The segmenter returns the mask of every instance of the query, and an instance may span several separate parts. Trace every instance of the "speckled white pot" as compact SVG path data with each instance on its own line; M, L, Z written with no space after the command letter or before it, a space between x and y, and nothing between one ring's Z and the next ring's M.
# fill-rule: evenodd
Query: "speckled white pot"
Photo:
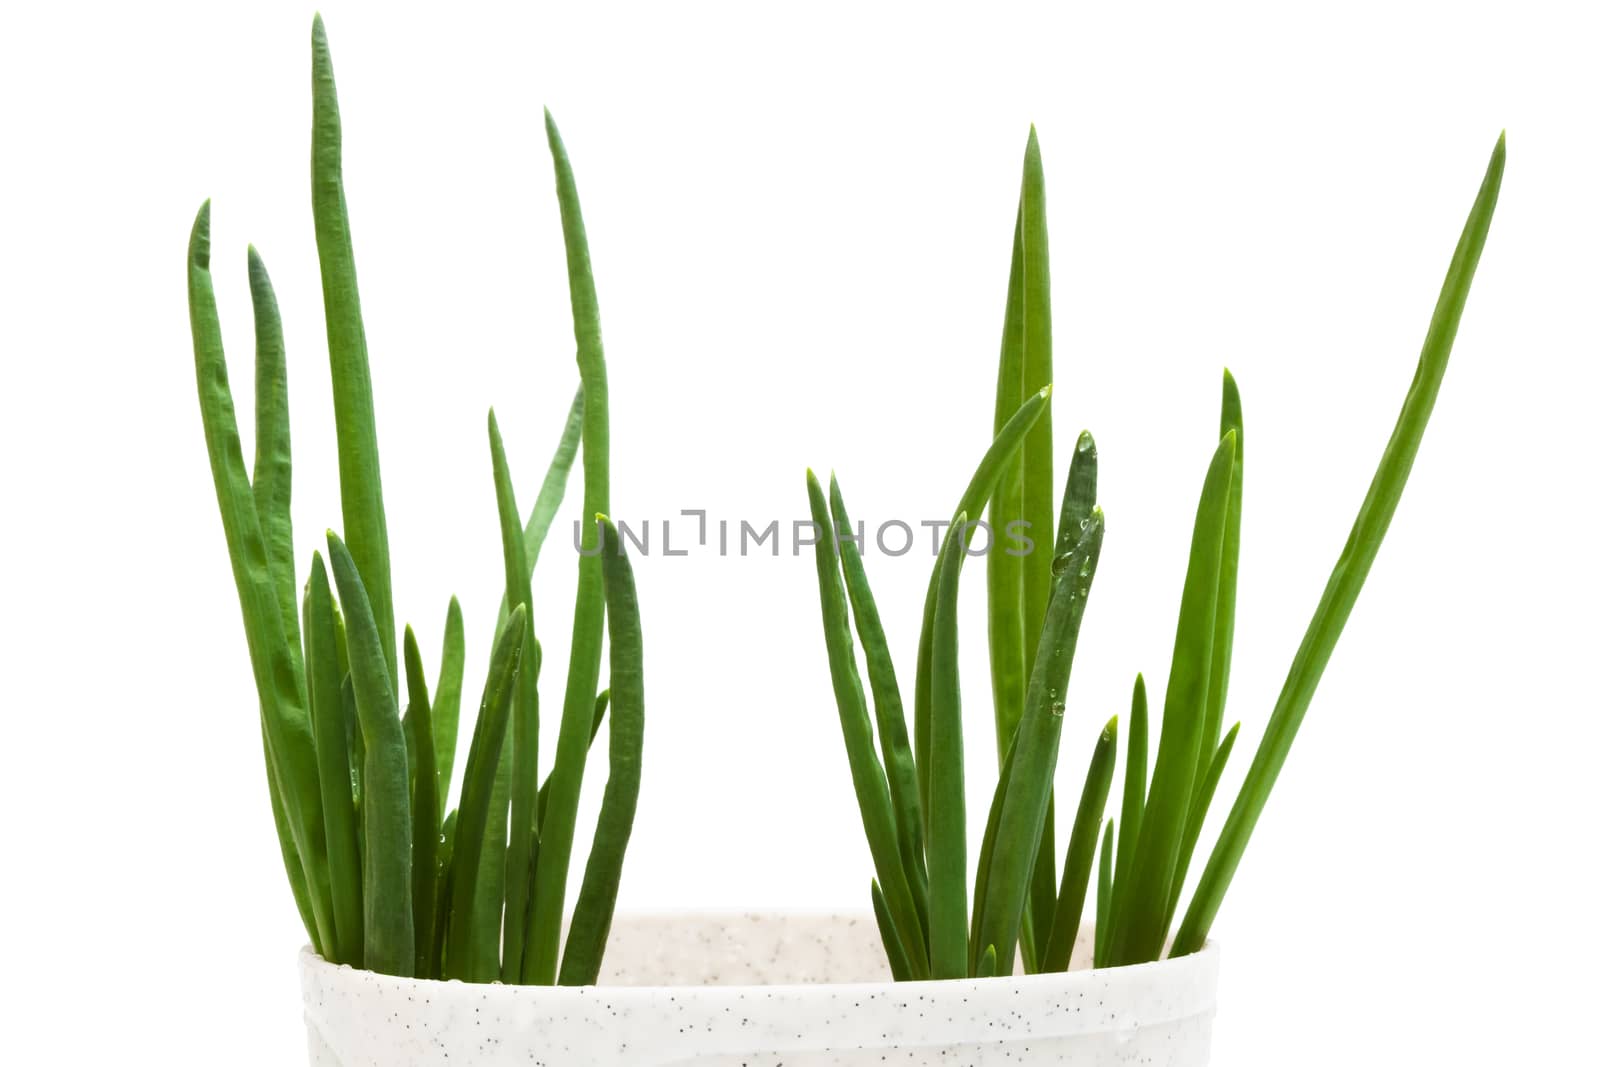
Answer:
M1127 1064L1203 1067L1208 1061L1219 959L1214 945L1186 958L1130 967L1017 978L895 984L890 981L873 920L852 915L690 915L619 918L612 932L601 986L581 988L520 987L399 979L327 964L307 949L300 962L312 1067L836 1067L984 1067L1024 1063L1096 1067Z

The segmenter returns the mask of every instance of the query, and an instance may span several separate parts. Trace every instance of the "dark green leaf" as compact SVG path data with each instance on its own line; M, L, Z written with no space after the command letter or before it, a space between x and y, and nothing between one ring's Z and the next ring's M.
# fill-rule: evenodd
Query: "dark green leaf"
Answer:
M1237 737L1239 726L1237 722L1220 743L1203 778L1198 785L1194 801L1189 812L1164 924L1169 928L1176 913L1183 886L1209 810Z
M524 874L534 869L532 858L537 839L539 705L536 671L519 672L513 706L509 840L505 862L505 907L501 981L520 982L532 885ZM497 421L492 409L487 417L506 583L505 602L513 607L525 606L526 643L534 638L531 578L513 483Z
M462 782L461 801L457 811L450 869L450 915L444 974L450 978L468 979L476 961L482 974L484 969L474 950L473 935L480 925L473 921L494 792L509 724L515 684L526 630L524 609L518 608L498 636L473 733ZM484 981L498 977L498 959L491 974ZM499 922L494 923L494 944L498 944Z
M425 671L413 631L408 625L404 633L403 652L408 693L408 707L402 723L413 770L411 811L413 823L412 870L414 921L418 976L427 976L435 971L434 959L438 855L441 830L438 773Z
M828 504L813 471L806 472L812 519L817 528L816 557L824 632L832 682L854 786L868 843L895 929L904 932L920 930L920 920L899 845L890 790L874 746L872 726L855 658L848 606ZM901 935L913 975L920 979L928 975L927 949L919 937Z
M376 621L354 559L342 541L330 531L328 537L331 566L346 616L352 681L365 751L362 778L361 814L363 831L364 966L371 971L407 977L415 973L416 951L412 890L412 828L406 743Z
M1111 927L1111 911L1113 900L1113 850L1115 838L1116 824L1115 819L1107 821L1101 846L1096 901L1096 919L1094 949L1094 963L1096 967L1103 966L1107 951L1107 941Z
M1045 386L1023 403L996 436L974 473L954 514L980 515L987 505L999 480L1015 457L1029 431L1046 410L1050 392L1049 386ZM914 753L918 771L924 820L927 818L927 772L930 736L931 660L938 573L936 568L930 580L925 597L919 641L914 697Z
M959 681L957 632L959 575L967 551L967 515L960 512L948 532L940 551L932 662L929 816L927 852L929 884L928 901L930 976L935 980L960 978L968 976L966 819L964 759Z
M640 784L644 723L643 655L640 619L632 571L616 529L604 518L604 573L610 643L610 689L613 707L609 739L609 772L593 844L574 912L560 971L562 985L590 985L598 980L600 965L610 928L625 855L635 815ZM602 706L593 715L597 722Z
M452 596L447 612L440 671L431 710L434 735L434 747L438 765L441 814L446 804L452 780L459 731L459 718L465 662L465 644L462 614L459 602Z
M343 675L340 670L331 593L321 553L315 553L306 597L306 617L303 629L306 643L305 663L307 667L327 844L328 865L338 941L334 962L362 967L364 951L362 871L358 827L351 780L351 759L342 693Z
M317 884L318 873L327 871L326 847L315 753L308 714L302 696L304 684L288 640L279 593L243 457L228 379L210 267L210 201L201 206L193 227L188 252L188 292L198 394L210 466L241 609L259 701L271 788L278 796L289 840L280 842L292 886L297 876L306 878L315 927L308 932L314 944L325 947L335 943L331 891Z
M1097 743L1086 778L1069 840L1049 941L1041 956L1039 970L1046 972L1060 972L1068 969L1077 940L1095 860L1096 846L1115 767L1117 720L1114 716L1105 727Z
M1125 913L1126 888L1130 883L1147 793L1148 755L1148 703L1145 682L1141 673L1136 676L1133 691L1121 810L1120 836L1116 850L1115 889L1105 944L1096 954L1097 965L1106 965L1110 945L1115 942L1114 933Z
M903 704L887 639L867 577L856 536L835 477L830 482L830 507L855 626L866 658L881 751L893 801L903 862L924 926L913 934L926 940L927 876L923 846L923 824L915 764L905 718Z
M1182 836L1193 793L1207 698L1220 567L1228 510L1235 438L1230 432L1217 446L1207 472L1196 515L1155 764L1125 902L1111 949L1112 966L1158 959L1165 945L1167 929L1163 920L1178 860Z
M248 268L256 341L255 412L256 436L252 488L292 659L297 656L301 639L297 619L292 524L290 515L292 472L285 349L281 320L271 282L261 258L252 245L248 250Z
M874 879L871 886L871 896L875 917L893 979L897 981L910 981L914 977L900 936L895 927L879 884Z
M342 516L350 551L370 600L391 683L398 676L387 528L383 502L369 365L342 174L342 130L331 58L322 19L317 15L313 27L313 114L312 203L328 340L338 446Z
M1022 719L1013 738L1009 759L1012 765L1005 793L997 799L1000 805L982 912L975 917L979 943L996 945L1000 975L1010 975L1014 964L1023 915L1050 796L1074 652L1104 535L1104 515L1096 508L1071 554L1056 559L1053 569L1061 575L1046 620L1041 654L1036 657Z
M567 880L600 669L605 607L597 522L585 521L568 674L549 796L542 831L535 894L538 903L525 951L524 980L534 984L552 984L556 979ZM598 307L589 249L575 181L564 144L552 118L546 111L547 140L554 164L566 254L570 297L584 397L582 442L584 481L583 516L592 517L609 513L609 422L608 389Z

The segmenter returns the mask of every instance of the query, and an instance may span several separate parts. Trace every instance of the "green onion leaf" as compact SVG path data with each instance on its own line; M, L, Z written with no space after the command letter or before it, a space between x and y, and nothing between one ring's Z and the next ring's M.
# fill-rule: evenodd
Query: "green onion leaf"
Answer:
M501 981L516 982L521 978L532 884L524 874L534 869L532 857L537 839L539 705L536 672L523 670L518 676L513 705L509 841L505 862L505 909ZM525 607L526 643L534 638L531 580L521 522L504 445L493 409L487 418L506 582L505 604Z
M447 611L440 671L431 709L435 752L438 766L439 782L438 792L441 815L446 807L452 780L459 731L459 719L465 663L465 644L462 612L458 600L452 595Z
M874 745L873 726L866 707L866 697L858 671L851 634L849 610L828 503L814 473L808 470L807 483L812 519L817 528L816 557L823 624L832 683L854 786L868 844L895 930L900 931L912 973L917 979L928 977L928 951L921 939L906 934L922 927L900 849L891 794Z
M362 967L364 950L362 871L357 817L353 797L347 727L342 696L343 675L340 668L331 592L321 553L314 553L307 594L304 632L306 645L305 662L309 678L311 716L314 727L337 941L333 962Z
M604 525L604 573L610 643L610 690L613 707L609 737L609 772L593 842L573 916L560 971L561 985L590 985L598 980L600 964L611 925L626 850L636 812L640 785L644 722L643 652L640 619L632 570L617 532L608 518L597 517ZM593 718L597 723L605 705L598 702Z
M1026 400L998 433L973 474L954 514L980 515L988 504L1000 479L1017 455L1028 433L1045 412L1050 394L1050 386L1046 385ZM919 642L914 697L914 753L918 771L924 820L927 820L928 769L931 699L931 661L938 574L936 566L926 593ZM990 551L990 558L1003 552Z
M1060 972L1068 969L1080 926L1096 856L1096 846L1112 779L1115 771L1117 720L1114 716L1106 725L1098 740L1085 781L1070 837L1049 940L1040 960L1039 969L1045 972Z
M957 631L959 575L967 553L967 515L962 511L950 527L940 551L932 662L929 824L927 851L929 883L928 925L931 978L938 980L968 976L966 819L964 758L959 681Z
M999 974L1009 976L1013 969L1029 887L1051 793L1062 722L1076 644L1104 536L1104 515L1097 507L1070 555L1057 558L1051 569L1061 574L1047 616L1040 654L1035 659L1022 719L1011 744L1011 768L1005 793L998 798L999 811L982 912L975 917L979 943L997 946Z
M1117 844L1114 877L1114 891L1109 922L1104 932L1106 939L1104 946L1096 952L1097 966L1108 965L1109 946L1115 942L1115 931L1122 922L1125 912L1126 890L1130 882L1147 795L1148 751L1148 702L1144 678L1141 672L1136 677L1133 691L1125 766L1119 839Z
M1201 948L1285 760L1318 683L1357 598L1396 509L1439 390L1474 275L1488 235L1503 176L1506 138L1501 134L1452 259L1399 419L1347 540L1296 655L1260 745L1176 936L1173 953L1184 954Z
M391 683L398 677L387 527L383 504L369 365L342 174L342 130L330 52L322 19L317 15L313 25L313 95L312 205L323 293L338 446L342 516L350 552L370 600Z
M524 980L534 984L551 984L556 980L562 921L577 811L587 755L600 669L605 608L597 522L585 522L569 666L549 797L541 834L540 855L534 892L538 907L529 930L524 962ZM566 253L570 297L584 397L582 437L585 517L609 513L609 428L608 389L598 307L588 243L570 160L555 124L546 111L546 135L554 165Z
M1110 960L1112 965L1158 960L1166 940L1165 915L1194 788L1208 690L1221 559L1227 517L1236 438L1230 433L1217 446L1208 469L1195 519L1155 765L1128 888L1125 913L1120 916Z
M413 826L412 871L414 921L418 976L426 976L434 973L434 960L438 851L441 833L438 788L437 758L433 748L433 731L425 671L413 630L408 625L404 631L403 654L408 692L408 706L402 722L412 769L411 809Z
M283 607L243 456L228 378L210 266L210 201L205 202L197 213L188 248L188 293L198 395L209 460L240 605L261 712L270 791L281 805L280 846L293 887L297 876L305 880L314 923L308 933L316 947L331 951L336 942L331 894L326 885L327 857L316 760L298 656L288 641Z
M285 349L282 325L275 296L265 265L252 245L248 250L248 269L256 338L255 415L256 436L252 488L292 658L297 656L301 639L297 619L292 530L290 511L292 474Z
M871 885L871 897L875 917L893 979L897 981L910 981L914 977L900 936L894 925L878 882L874 879Z
M1183 886L1209 810L1237 737L1239 726L1237 722L1220 743L1203 779L1199 783L1188 816L1165 918L1165 924L1169 929L1176 913Z
M450 868L450 915L444 974L448 978L468 979L475 967L480 975L489 969L482 963L481 945L475 950L472 936L482 927L474 919L496 780L508 730L516 679L524 649L525 609L517 608L497 638L464 769L460 804L457 810ZM493 944L499 944L499 921L495 921ZM492 973L484 981L498 977L498 960L494 961Z
M916 934L926 940L927 878L923 845L923 825L916 768L898 684L887 639L866 574L855 528L851 523L835 476L830 482L830 506L850 604L866 661L878 731L878 742L886 770L904 864L923 924Z
M376 620L352 555L337 535L327 533L331 565L347 619L351 677L365 750L362 779L361 815L363 828L364 964L368 970L405 977L414 975L416 946L412 897L412 836L406 744Z
M1096 900L1096 920L1094 946L1094 967L1102 966L1107 952L1107 941L1111 927L1111 911L1113 900L1113 850L1116 833L1116 820L1107 821L1101 845Z

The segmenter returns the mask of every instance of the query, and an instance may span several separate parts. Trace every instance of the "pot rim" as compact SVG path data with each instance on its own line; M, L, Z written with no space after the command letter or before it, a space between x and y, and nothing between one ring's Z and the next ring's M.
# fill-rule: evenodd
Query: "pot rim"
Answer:
M599 989L610 1000L649 1000L682 995L736 999L756 994L786 998L859 992L870 995L888 990L939 990L946 993L1016 987L1036 991L1053 987L1069 993L1096 987L1111 994L1119 988L1143 986L1157 970L1167 979L1180 979L1187 973L1197 976L1218 966L1220 947L1217 941L1209 938L1202 948L1185 956L1107 968L1080 968L1063 972L1031 973L1002 977L947 979L916 981L791 982L732 984L691 983L663 984L528 985L395 976L325 960L308 944L299 949L299 964L307 972L320 972L331 977L345 971L384 986L438 988L482 992L486 995L551 998L586 998ZM694 920L704 922L725 922L743 919L798 918L873 922L872 915L848 910L778 908L768 909L678 909L627 910L616 915L612 928L635 922Z

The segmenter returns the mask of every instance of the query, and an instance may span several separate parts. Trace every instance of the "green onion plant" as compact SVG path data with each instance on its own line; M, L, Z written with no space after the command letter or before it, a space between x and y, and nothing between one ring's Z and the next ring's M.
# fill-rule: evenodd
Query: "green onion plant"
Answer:
M1121 812L1106 818L1122 725L1114 716L1099 734L1058 863L1053 786L1074 653L1105 534L1105 518L1096 504L1097 448L1087 431L1075 441L1058 512L1052 470L1050 285L1043 168L1037 138L1029 133L1003 326L993 440L955 509L924 598L909 730L902 693L837 478L827 491L807 472L826 647L855 792L876 873L871 899L891 969L897 979L945 979L1010 975L1019 957L1029 973L1067 970L1084 925L1090 882L1094 883L1092 958L1096 966L1128 965L1201 949L1395 511L1435 401L1498 197L1506 152L1501 135L1452 259L1400 417L1296 655L1244 781L1180 916L1179 906L1206 818L1239 733L1237 724L1223 731L1233 641L1245 435L1239 391L1224 370L1220 426L1202 482L1158 732L1151 734L1144 678L1136 678L1125 732ZM970 893L956 604L970 528L988 509L990 545L986 551L990 674L1000 765ZM1001 530L1042 543L1032 552L1000 547ZM859 640L868 672L863 687L854 645Z
M225 363L210 263L209 201L195 219L188 251L188 293L202 421L257 689L271 807L293 896L314 949L327 960L395 975L533 984L590 984L597 978L637 802L643 729L640 625L630 564L610 522L607 380L590 258L571 165L554 121L545 116L563 230L580 382L558 447L526 522L517 506L503 442L491 410L488 431L506 583L456 805L447 803L456 761L466 650L462 611L453 597L447 609L440 667L430 680L410 626L398 640L369 367L342 176L340 118L327 39L320 18L313 24L312 200L333 385L343 534L327 533L327 557L314 553L304 585L297 590L290 514L291 460L284 339L276 300L263 261L252 247L247 258L256 340L254 465L246 469ZM531 575L581 447L585 522L571 648L553 766L541 783L538 756L541 656L534 620ZM563 949L564 904L587 754L609 706L609 774L595 834ZM600 689L603 632L609 630L609 687Z

